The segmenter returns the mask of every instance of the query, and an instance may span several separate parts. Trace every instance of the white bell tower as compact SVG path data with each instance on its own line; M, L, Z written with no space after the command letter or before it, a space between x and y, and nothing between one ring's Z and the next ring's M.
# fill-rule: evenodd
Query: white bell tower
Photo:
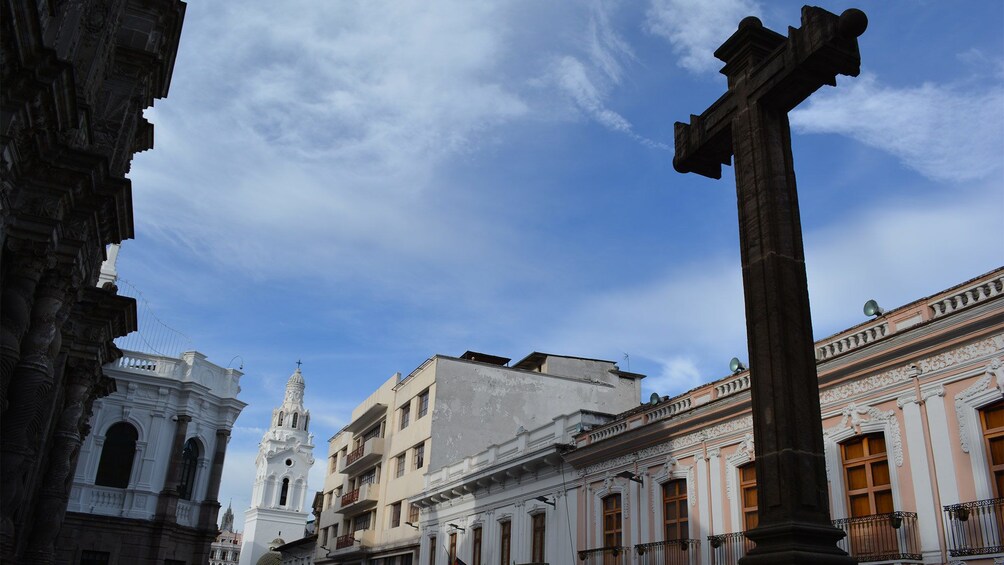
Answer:
M277 538L291 541L302 538L307 516L311 510L308 506L308 474L313 462L313 436L309 432L310 413L303 406L305 383L298 364L297 368L287 381L284 400L273 412L270 428L263 437L256 460L257 471L251 499L251 507L245 512L245 528L239 565L255 565L260 557L270 550L268 544Z

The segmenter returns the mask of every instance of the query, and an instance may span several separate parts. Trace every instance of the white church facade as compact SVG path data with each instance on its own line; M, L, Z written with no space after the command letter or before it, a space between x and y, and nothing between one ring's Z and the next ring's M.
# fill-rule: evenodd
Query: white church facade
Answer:
M273 411L270 427L260 444L256 463L257 469L250 508L245 512L245 527L239 565L256 565L261 557L269 552L269 544L285 539L300 538L310 509L307 503L308 485L308 474L313 463L313 437L309 432L310 414L303 404L305 384L301 371L298 367L288 380L282 404Z

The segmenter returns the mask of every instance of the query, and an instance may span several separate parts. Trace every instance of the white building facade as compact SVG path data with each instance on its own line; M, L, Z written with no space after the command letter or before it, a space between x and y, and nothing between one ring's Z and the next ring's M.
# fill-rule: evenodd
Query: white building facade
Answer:
M303 405L305 382L299 367L287 381L283 403L273 411L270 427L260 444L256 464L257 468L250 507L245 514L245 529L239 565L256 565L260 557L268 552L271 541L282 538L288 539L302 534L310 508L306 503L308 491L308 474L313 462L313 437L309 432L310 413Z
M107 558L110 563L163 563L165 558L202 563L208 561L209 546L215 536L219 505L217 498L227 443L235 420L246 404L238 399L240 371L215 365L202 354L191 350L178 358L123 350L123 358L103 368L107 377L114 380L115 392L94 402L91 432L83 443L70 497L66 524L61 533L57 551L60 562L78 562L84 554L98 563Z
M609 422L614 416L590 412L578 412L554 418L552 422L535 429L521 431L508 441L488 446L485 450L426 475L426 489L410 501L422 509L420 522L421 544L419 564L453 563L457 558L467 564L530 563L566 563L577 546L578 483L576 471L562 459L562 453L571 447L575 436L583 430Z

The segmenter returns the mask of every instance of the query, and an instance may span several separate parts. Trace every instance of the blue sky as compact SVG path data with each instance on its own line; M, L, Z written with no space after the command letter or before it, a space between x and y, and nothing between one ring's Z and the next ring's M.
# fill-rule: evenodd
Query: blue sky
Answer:
M746 358L735 190L731 167L716 181L672 170L673 123L705 110L726 88L712 53L747 15L756 14L773 30L799 25L800 3L745 0L649 0L642 2L455 2L190 2L169 97L145 113L155 125L156 149L136 156L132 170L136 239L122 246L119 276L141 291L156 315L220 365L243 358L242 399L248 403L234 430L220 493L224 506L231 497L239 524L249 503L257 444L297 360L302 359L317 447L310 487L320 490L328 439L345 423L351 408L396 371L407 374L432 354L458 355L468 349L519 359L533 350L614 360L647 376L644 391L671 395L726 374L730 357ZM862 321L861 305L870 298L891 309L1004 264L1001 223L1004 200L1004 4L998 2L886 1L862 3L871 23L861 40L862 76L822 89L790 114L815 335L821 338ZM819 2L837 14L848 4Z

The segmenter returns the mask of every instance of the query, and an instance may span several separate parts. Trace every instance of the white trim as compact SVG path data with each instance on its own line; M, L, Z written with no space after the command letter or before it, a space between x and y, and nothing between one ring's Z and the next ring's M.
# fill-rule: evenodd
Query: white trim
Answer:
M736 452L725 458L727 489L727 496L730 501L732 532L743 531L744 523L742 519L742 502L739 490L740 481L739 474L739 467L753 461L755 456L753 433L747 433L739 444Z
M677 459L670 455L666 459L661 472L650 480L649 494L652 502L651 507L655 510L654 514L659 535L652 535L649 539L658 539L664 541L665 534L664 521L664 506L662 502L662 494L665 483L675 480L686 480L688 504L692 503L694 483L693 465L682 466L678 463ZM688 525L690 520L688 516Z
M604 481L604 489L593 491L594 521L594 543L599 545L588 545L585 547L601 547L603 543L603 506L602 502L605 497L615 494L621 495L621 504L622 522L621 527L623 544L623 533L625 529L624 521L629 512L629 489L622 485L614 484L613 476L607 471Z
M843 473L843 463L840 451L840 443L855 436L873 433L883 433L887 445L893 444L893 458L899 457L895 464L902 467L902 442L898 420L894 411L885 412L873 407L857 405L852 401L844 411L845 417L835 426L824 430L824 448L827 461L827 474L830 482L831 514L834 519L848 518L849 513L847 505ZM890 475L894 509L902 509L899 480L899 473L891 468Z
M1001 399L1004 388L1004 369L1000 357L993 357L984 369L984 376L974 384L955 396L955 403L960 435L959 439L963 451L969 453L977 501L995 497L988 472L989 466L983 446L982 428L978 410Z

